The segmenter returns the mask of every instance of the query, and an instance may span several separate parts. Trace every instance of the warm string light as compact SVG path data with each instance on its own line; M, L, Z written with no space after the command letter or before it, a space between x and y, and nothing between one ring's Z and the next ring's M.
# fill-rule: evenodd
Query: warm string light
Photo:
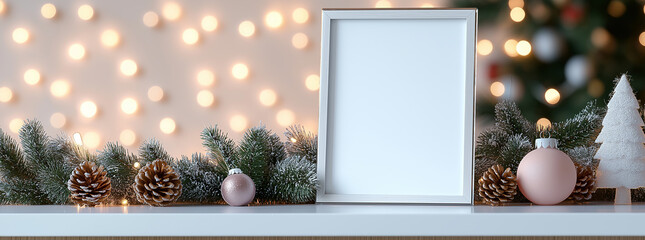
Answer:
M290 140L292 143L296 143L297 141L297 139L292 137L291 136Z
M518 42L516 46L516 51L519 55L524 56L525 56L529 55L532 49L531 45L528 41L524 40L522 40Z
M308 38L304 33L297 33L293 35L292 40L292 45L297 49L303 49L307 47L309 39Z
M83 59L86 53L85 47L83 45L76 43L74 44L73 44L69 47L68 52L69 56L74 60L78 60Z
M127 130L124 130L120 133L119 138L120 142L125 146L133 146L136 141L136 134L133 130L129 129L125 129Z
M208 90L201 90L197 95L196 99L198 104L203 107L211 107L213 104L215 100L215 98L212 92Z
M1 15L5 12L6 6L6 5L3 0L0 0L0 15Z
M79 109L82 116L86 118L92 118L96 116L98 112L98 108L96 104L92 101L85 101L83 102L82 102Z
M550 129L551 127L551 121L549 119L545 118L541 118L537 120L536 126L538 130Z
M493 50L493 45L491 41L486 39L482 39L484 40L480 40L477 45L477 50L480 55L485 56L490 55Z
M119 33L112 29L107 29L109 30L105 30L101 35L101 40L102 44L106 47L114 47L118 45L120 41L120 37Z
M286 127L292 125L295 121L295 115L292 110L284 109L280 111L279 111L276 116L276 119L279 125Z
M272 28L277 28L283 25L283 18L282 14L276 11L271 11L265 15L265 23L267 27Z
M57 112L57 113L52 114L50 118L50 122L51 126L57 129L61 129L61 128L65 127L66 123L67 123L67 119L65 115L61 113Z
M197 30L193 28L189 28L183 31L182 38L184 42L185 43L189 45L193 45L197 43L199 40L199 34Z
M36 85L40 82L41 78L41 76L39 72L35 69L29 69L24 73L23 77L24 81L29 85Z
M153 101L154 102L158 102L164 99L164 92L162 88L158 86L153 86L149 88L147 93L149 100Z
M55 6L51 3L45 3L41 8L41 14L44 18L48 19L52 19L56 16L57 10Z
M612 0L608 5L607 10L608 14L613 17L617 18L622 16L625 12L626 11L626 7L624 3L622 1L618 0Z
M504 84L498 81L491 83L490 90L491 94L496 97L501 97L505 92L505 88Z
M30 36L29 31L24 28L16 28L12 33L12 38L14 41L15 42L19 44L23 44L27 42L29 40Z
M182 13L181 7L177 3L173 2L169 2L163 5L162 14L165 19L170 21L174 21L180 18Z
M78 16L81 20L88 21L92 19L94 15L94 9L89 5L86 4L79 7L77 12Z
M138 65L137 64L134 60L128 59L124 60L123 60L120 65L120 69L121 73L127 76L133 76L137 73L138 69Z
M427 3L425 3L421 5L421 8L434 8L435 6L433 4Z
M231 129L236 132L242 132L246 130L248 126L248 121L245 116L239 115L235 115L230 119L229 124Z
M552 105L556 104L559 102L560 98L560 94L556 89L553 88L547 89L544 94L544 98L546 102Z
M523 8L524 6L524 1L522 0L509 0L508 3L508 7L511 9L516 8L520 7L518 8Z
M259 100L262 105L267 106L273 106L277 101L277 96L276 92L271 89L265 89L261 91L259 95Z
M516 48L517 44L518 44L517 40L513 39L508 39L504 44L504 50L506 54L510 57L514 57L518 56L518 54Z
M253 36L255 32L255 25L250 21L244 21L239 24L238 29L239 33L244 37L248 37L246 38Z
M141 164L139 162L135 162L133 165L133 167L137 169L141 167Z
M305 85L308 90L313 91L318 91L320 86L320 80L319 76L315 74L310 74L312 75L307 76L305 80Z
M70 85L67 81L63 80L55 80L50 86L50 92L52 96L60 98L64 97L68 95L71 89Z
M145 26L152 28L156 27L159 23L159 17L157 13L150 11L148 12L146 12L143 17L143 22Z
M242 80L247 78L249 74L249 69L247 65L242 63L236 63L232 68L232 73L233 77L239 80Z
M306 9L302 8L298 8L294 10L292 14L293 21L299 24L303 24L307 22L309 19L309 13Z
M639 43L643 46L645 46L645 32L642 32L639 36Z
M376 2L375 7L376 8L391 8L392 6L391 2L387 0L380 0Z
M80 133L77 132L72 135L74 141L76 145L82 146L83 144L83 142L82 137Z
M13 118L9 123L9 129L14 133L19 133L20 130L24 124L24 120L19 118Z
M125 98L121 103L121 110L126 114L131 115L137 112L138 108L138 103L135 99L131 98Z
M121 202L122 205L128 205L128 200L127 199L123 199Z
M609 43L611 39L611 35L605 28L601 27L596 27L592 32L591 36L591 40L592 44L596 47L601 48L609 44Z
M209 70L202 70L198 72L197 76L197 80L199 84L199 85L207 87L213 85L213 84L215 81L215 76L213 72Z
M211 15L203 17L201 22L201 26L203 30L208 32L212 32L216 30L218 26L218 19Z
M159 126L160 130L165 134L172 134L176 129L176 123L172 118L166 117L161 120Z
M526 15L524 10L523 9L519 7L516 7L512 9L509 14L510 14L511 19L515 22L520 22L524 20L525 16Z
M6 87L0 87L0 102L5 103L9 102L12 100L13 96L13 92L10 88Z
M92 149L98 148L101 142L100 136L98 133L94 132L85 132L87 133L83 134L83 142L85 147Z

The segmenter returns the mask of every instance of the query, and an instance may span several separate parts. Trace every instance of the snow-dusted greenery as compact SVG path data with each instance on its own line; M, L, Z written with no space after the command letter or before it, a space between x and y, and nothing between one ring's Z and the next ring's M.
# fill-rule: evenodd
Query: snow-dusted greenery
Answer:
M104 166L112 183L112 193L108 202L112 204L120 204L125 198L131 205L136 203L132 189L134 177L140 168L157 159L167 161L181 177L183 188L179 201L186 203L212 203L221 202L220 187L230 168L240 168L255 181L257 190L256 196L259 201L297 203L313 202L317 184L316 175L317 136L298 126L291 126L286 133L287 141L281 141L280 137L263 126L254 127L248 130L238 145L216 126L205 128L201 135L207 154L194 153L189 157L174 158L167 153L159 141L152 139L144 141L140 147L138 154L130 153L117 142L107 143L103 149L96 154L91 153L66 137L50 138L45 132L40 122L28 119L20 130L20 144L6 134L0 128L0 204L69 204L69 191L66 184L73 169L83 161L90 161Z

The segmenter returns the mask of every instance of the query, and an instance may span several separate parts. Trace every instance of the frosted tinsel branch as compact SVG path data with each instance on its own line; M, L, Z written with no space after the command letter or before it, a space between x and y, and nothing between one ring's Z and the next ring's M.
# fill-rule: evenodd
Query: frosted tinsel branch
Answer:
M292 156L277 163L273 171L270 184L276 199L277 200L295 203L302 203L313 202L315 199L317 183L316 174L316 165L308 160L304 157L296 156Z
M170 155L169 156L159 141L153 138L154 139L149 139L144 142L141 146L139 150L139 156L142 167L158 159L164 160L168 163L172 163L173 159Z
M593 143L594 137L598 134L598 130L600 129L604 113L603 109L596 107L594 101L587 103L584 109L573 117L562 122L553 123L552 128L550 132L552 137L558 139L558 147L564 150L571 149L580 146L588 145Z
M183 156L176 162L174 163L173 168L180 176L183 187L182 195L180 196L179 201L186 202L196 202L201 203L216 202L221 199L221 183L226 176L226 171L222 172L216 162L201 154L196 153L190 158Z
M593 158L597 151L597 147L592 145L593 146L580 146L567 150L566 152L576 164L595 170L598 164L598 160Z
M244 135L239 147L238 151L239 160L233 165L238 168L239 168L254 181L257 191L256 197L263 198L268 197L268 191L267 186L269 179L273 158L273 152L271 139L273 134L263 126L257 126L249 129Z
M203 141L203 145L208 151L211 158L218 160L224 160L226 165L230 165L237 161L236 148L234 141L229 138L228 139L228 135L219 129L217 125L213 125L215 126L210 126L204 129L201 134L201 138Z
M108 201L114 203L120 203L124 198L129 202L135 202L135 197L133 189L131 188L138 170L135 166L138 160L136 155L127 151L123 146L115 142L108 142L103 150L99 153L98 160L99 164L103 166L107 172L107 176L111 179L112 189L111 194ZM140 163L136 166L141 167Z
M285 145L287 153L291 156L300 156L304 157L308 160L313 163L317 163L317 152L318 136L310 132L306 131L304 127L299 125L293 125L288 128L286 132L284 133L287 139Z

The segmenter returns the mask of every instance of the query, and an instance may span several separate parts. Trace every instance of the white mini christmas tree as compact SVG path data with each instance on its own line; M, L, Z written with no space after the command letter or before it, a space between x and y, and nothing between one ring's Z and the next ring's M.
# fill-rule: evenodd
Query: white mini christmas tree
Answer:
M626 75L622 75L615 88L607 107L607 112L602 123L603 128L594 142L602 144L594 157L600 160L596 175L598 188L616 188L616 193L615 204L631 204L631 198L630 189L637 188L645 185L645 135L642 128L645 125L639 113L639 103L635 97Z

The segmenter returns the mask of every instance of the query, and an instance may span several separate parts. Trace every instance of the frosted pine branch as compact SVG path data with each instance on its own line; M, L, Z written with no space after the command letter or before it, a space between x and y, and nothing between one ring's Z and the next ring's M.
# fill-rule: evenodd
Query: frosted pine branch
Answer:
M233 164L237 160L236 151L236 147L234 141L229 138L228 139L228 135L219 129L218 124L214 126L210 126L204 129L201 134L201 138L203 141L203 145L207 150L212 158L218 160L224 160L227 165Z
M108 176L111 180L112 188L112 192L108 200L113 203L118 203L124 199L128 200L130 202L136 202L134 192L131 186L134 182L135 177L138 171L134 166L138 159L136 155L130 153L122 146L115 142L108 142L98 156L98 163L103 166L106 171ZM139 166L143 166L141 163Z
M153 138L147 140L140 146L139 151L139 156L142 167L158 159L163 160L170 164L174 159L168 154L159 141Z
M179 201L186 202L213 203L221 199L221 183L226 176L226 172L222 173L215 161L212 160L201 154L193 154L191 158L184 156L175 163L173 167L180 176L183 188Z
M313 163L317 163L317 148L318 136L307 131L303 126L297 125L291 125L284 134L286 135L287 141L285 144L286 150L289 156L299 156L306 157L306 159Z
M316 176L316 165L308 160L304 157L293 156L278 162L273 171L270 185L276 199L293 203L302 203L313 202L315 199L317 183Z

